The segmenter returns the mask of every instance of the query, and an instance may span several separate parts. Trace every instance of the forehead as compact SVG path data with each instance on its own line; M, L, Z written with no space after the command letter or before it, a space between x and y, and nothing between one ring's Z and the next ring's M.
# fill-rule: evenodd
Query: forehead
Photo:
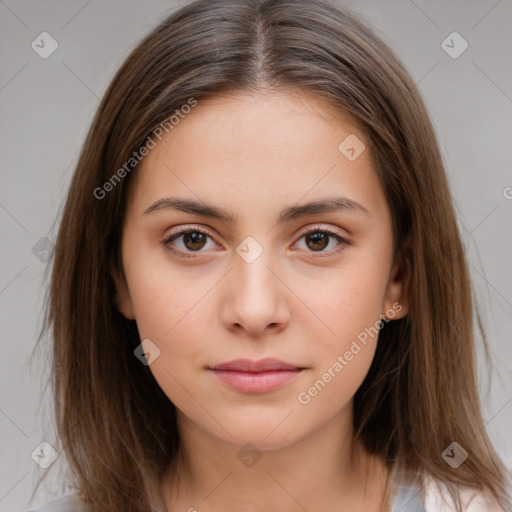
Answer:
M238 209L251 205L265 208L274 203L294 203L303 198L310 200L334 191L344 195L350 195L354 200L377 207L384 200L364 133L352 117L313 97L294 92L268 91L256 94L224 94L202 101L180 120L145 157L138 169L133 204L139 212L164 195L179 195L211 203L236 203Z
M165 138L165 142L176 149L184 144L191 145L196 144L196 148L201 151L208 150L228 151L229 157L242 159L244 155L254 156L256 152L260 157L266 155L277 160L277 154L284 156L298 153L299 148L303 156L308 150L314 150L316 157L323 146L328 150L337 149L336 139L341 135L356 134L360 139L364 139L363 133L354 118L339 109L335 109L324 101L294 90L295 91L264 91L252 94L242 93L216 95L199 103L192 112L184 116ZM328 132L332 137L325 139Z

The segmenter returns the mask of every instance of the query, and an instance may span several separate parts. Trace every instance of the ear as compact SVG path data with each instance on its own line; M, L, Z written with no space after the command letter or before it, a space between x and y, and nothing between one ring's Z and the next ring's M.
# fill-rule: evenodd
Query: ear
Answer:
M133 305L124 274L124 272L120 272L116 267L111 271L111 275L114 281L116 294L115 295L115 301L117 308L126 319L135 320L135 315Z
M397 253L390 275L387 286L384 304L385 308L383 315L387 320L394 320L402 318L406 316L409 310L409 269L405 255L408 247L408 241L403 245L402 250Z

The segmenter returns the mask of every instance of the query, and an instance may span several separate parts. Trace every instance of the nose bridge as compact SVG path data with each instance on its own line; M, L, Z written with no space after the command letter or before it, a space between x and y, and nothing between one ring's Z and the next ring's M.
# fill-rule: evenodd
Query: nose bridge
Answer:
M262 247L264 246L249 237L238 246L230 281L229 290L230 299L225 303L224 316L224 321L232 325L237 324L253 334L258 334L269 325L283 324L288 317L284 296L286 289L274 274L281 267L273 256L273 250Z
M274 275L269 269L275 267L276 263L272 257L272 250L261 245L258 248L253 241L245 241L237 249L238 256L236 261L234 270L235 276L235 293L239 300L253 300L264 299L268 302L271 298L275 298L277 281Z

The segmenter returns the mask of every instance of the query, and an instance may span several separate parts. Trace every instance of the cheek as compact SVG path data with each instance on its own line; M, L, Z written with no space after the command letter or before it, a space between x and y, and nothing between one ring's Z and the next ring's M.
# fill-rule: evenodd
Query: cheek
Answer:
M381 289L367 276L361 279L355 272L336 283L330 283L328 288L331 299L327 305L319 303L315 305L321 313L324 321L335 334L324 330L326 334L316 338L316 342L310 350L315 362L314 369L304 381L295 396L295 400L304 425L313 422L327 422L350 402L365 378L374 358L379 333L382 298Z
M176 292L176 281L164 290L147 285L136 300L135 309L137 325L141 339L149 338L158 346L164 359L169 362L169 365L176 366L181 362L186 362L192 368L205 363L199 361L199 356L204 353L202 345L211 346L211 326L213 325L212 310L208 308L209 300L201 300L207 291L207 287L201 291Z
M296 398L306 415L317 415L325 420L332 414L349 402L363 381L371 365L375 352L379 334L381 315L383 313L385 289L388 272L388 261L385 254L380 253L376 248L369 248L345 259L342 265L334 270L328 279L321 279L314 288L309 288L307 303L311 310L317 312L324 326L315 318L318 329L315 337L311 328L308 331L310 339L315 339L314 345L310 343L309 350L315 361L314 370L301 388ZM301 293L306 294L308 287L304 287ZM308 323L312 326L311 318Z
M295 281L294 290L307 307L301 322L308 326L308 333L311 337L314 323L317 327L316 332L320 342L314 344L315 353L324 360L326 356L332 357L334 353L342 353L349 348L351 341L380 320L380 314L384 313L384 303L386 280L388 272L386 258L377 259L376 254L369 257L359 253L349 257L337 268L329 269L328 275L323 268L314 275L307 276Z
M193 339L195 331L204 325L204 315L202 323L193 319L203 307L202 303L205 296L217 283L218 277L207 272L199 272L197 268L175 265L163 248L152 248L148 250L139 250L132 245L133 252L126 251L131 255L125 265L125 271L130 287L130 294L141 339L148 338L158 340L164 345L170 344L178 337L178 333L186 325L186 337ZM184 334L180 333L179 338Z
M133 265L125 265L139 334L141 341L149 338L158 348L161 354L150 364L150 369L166 394L173 399L180 391L180 382L186 383L188 377L206 364L205 355L212 350L213 335L212 330L216 313L212 306L212 298L215 286L218 282L218 276L194 273L192 268L173 267L165 258L154 258L144 262L144 257L133 258ZM187 390L191 388L187 382Z
M191 279L183 269L173 268L165 258L155 258L142 253L138 254L135 250L125 264L126 277L130 285L130 294L141 341L148 339L159 349L158 356L154 358L149 367L158 384L171 401L179 408L186 411L192 401L188 392L193 392L195 384L189 380L204 363L205 348L200 344L208 342L208 326L212 325L205 309L207 302L201 299L214 284L210 277Z
M326 419L349 402L363 381L371 365L375 352L379 335L380 319L379 301L360 300L354 295L352 301L339 301L340 307L338 311L332 311L331 316L325 319L334 331L336 335L328 334L316 339L315 348L310 350L315 362L313 369L297 394L296 398L301 407L305 407L305 414L316 415L320 418Z
M163 281L150 283L146 281L136 302L137 325L141 339L150 339L160 350L159 356L152 362L149 368L160 387L174 405L186 415L193 417L199 422L211 421L205 410L198 405L202 395L198 390L198 376L205 364L205 355L211 353L213 338L211 331L212 320L208 315L212 313L207 311L208 301L200 298L207 292L208 288L198 290L193 288L183 292L176 293L176 281L170 282L168 287Z

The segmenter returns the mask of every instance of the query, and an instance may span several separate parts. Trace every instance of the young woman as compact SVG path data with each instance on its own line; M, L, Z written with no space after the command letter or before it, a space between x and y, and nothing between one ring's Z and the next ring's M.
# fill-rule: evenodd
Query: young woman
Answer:
M476 386L472 298L468 270L440 152L428 114L410 75L383 41L357 15L319 0L201 0L185 6L164 20L133 50L112 81L97 112L72 179L56 245L46 327L53 335L53 379L57 427L76 489L75 494L40 511L253 511L504 511L511 510L508 489L510 476L486 435Z

